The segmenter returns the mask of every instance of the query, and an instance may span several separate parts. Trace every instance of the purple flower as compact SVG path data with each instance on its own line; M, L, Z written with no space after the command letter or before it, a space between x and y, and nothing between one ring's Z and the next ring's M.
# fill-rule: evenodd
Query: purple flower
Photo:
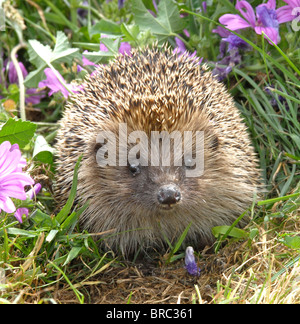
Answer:
M153 5L156 11L157 13L158 11L158 4L157 6L156 0L152 0Z
M15 198L23 200L27 199L24 187L29 185L33 185L34 183L33 179L28 175L22 172L22 168L26 165L26 160L22 158L21 153L17 144L12 145L7 140L0 145L0 211L3 210L8 213L13 213L16 209L14 204L11 198Z
M88 12L88 10L87 9L79 8L78 7L77 12L78 16L82 18L85 18L87 16ZM86 0L85 1L81 1L80 5L87 6L88 6L88 1Z
M34 88L30 88L26 89L26 96L25 100L26 104L30 104L35 105L40 103L41 99L45 97L45 94L42 92L41 92Z
M279 102L283 104L288 109L287 101L285 100L287 99L280 95L278 95L276 99L276 97L273 91L271 90L275 89L275 87L271 85L268 86L264 88L265 92L272 98L269 101L273 107L278 107L278 104ZM280 91L283 91L281 90L283 89L279 88Z
M230 65L221 66L223 65L222 61L218 62L217 62L215 67L212 71L212 74L216 76L219 81L223 81L228 75L232 70L232 66Z
M242 49L248 50L252 47L245 42L239 37L233 34L232 34L227 37L223 38L220 44L220 54L217 59L222 59L216 63L215 67L212 71L212 74L217 76L217 79L220 81L224 80L232 70L232 68L242 62L242 58L239 51ZM226 47L226 43L228 43L227 51L230 55L225 56Z
M228 47L227 51L229 52L234 49L243 49L247 50L251 48L251 46L241 38L238 36L234 34L231 34L227 37L221 40L228 43Z
M225 25L228 29L233 30L243 29L249 27L254 29L257 34L261 35L263 31L276 45L280 41L279 30L279 22L277 19L277 14L275 9L276 5L276 0L269 0L266 4L262 4L256 7L256 18L255 13L251 5L246 1L237 1L236 8L241 14L244 18L239 15L235 14L225 14L219 18L220 23Z
M25 103L28 104L39 104L41 100L41 99L45 97L45 94L37 91L37 89L33 88L28 88L30 89L26 89L26 94ZM9 62L8 67L8 78L9 84L18 84L18 78L16 70L14 64L11 62ZM23 75L24 79L25 79L28 74L27 70L22 62L19 62L19 66ZM0 80L2 84L6 83L1 80ZM3 68L3 73L5 72L5 68ZM1 95L0 98L2 98Z
M212 30L213 33L217 33L218 34L222 37L226 37L232 34L231 32L220 26L216 27L218 28Z
M212 30L214 33L218 33L222 38L220 45L220 54L218 57L219 61L217 62L215 67L212 72L212 74L217 76L218 80L221 81L225 79L232 70L234 66L241 63L242 59L239 50L250 50L251 46L240 37L234 34L222 27L218 26L216 29ZM225 56L226 51L230 55ZM239 30L236 31L239 32Z
M9 64L8 73L8 78L10 83L14 83L14 84L18 83L18 79L17 72L13 63L14 62L10 62ZM24 79L25 79L28 74L28 73L23 63L21 62L19 62L19 66L22 72Z
M27 197L32 200L33 199L34 199L41 189L42 187L40 183L36 183L33 188L29 190L26 194ZM28 217L29 211L27 208L23 207L19 208L18 208L14 214L14 215L19 222L22 223L22 217L24 214L27 218Z
M197 266L197 264L195 260L194 251L193 247L190 246L186 248L185 257L185 268L188 272L190 274L196 276L200 275L200 273L201 269Z
M62 84L54 73L51 68L45 68L44 72L46 76L46 80L41 81L38 86L41 88L43 87L47 87L50 89L49 93L50 97L53 93L60 92L61 92L66 99L67 99L70 93L69 92ZM57 72L62 82L65 83L68 88L69 89L73 92L75 93L80 91L81 87L80 85L67 84L66 83L62 76Z
M187 51L185 45L183 41L177 37L175 37L175 41L177 46L176 47L174 50L174 54L175 53L181 54L181 55Z
M121 10L119 9L123 8L125 0L118 0L118 9Z
M197 55L196 57L197 51L195 51L192 53L188 52L185 46L183 41L177 37L175 37L175 41L177 46L174 50L173 52L178 54L178 56L184 55L188 55L191 58L195 58L195 63L199 64L201 63L203 58L198 59ZM186 30L185 34L187 32Z
M283 23L294 20L300 13L300 0L282 0L288 4L289 5L281 7L276 10L277 18L279 23Z

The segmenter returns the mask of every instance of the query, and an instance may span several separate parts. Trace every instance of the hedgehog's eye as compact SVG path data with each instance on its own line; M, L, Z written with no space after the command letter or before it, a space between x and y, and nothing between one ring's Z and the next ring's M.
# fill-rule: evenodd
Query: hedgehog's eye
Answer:
M129 169L133 176L139 175L138 174L142 171L140 171L140 165L138 164L139 165L133 164L129 164Z

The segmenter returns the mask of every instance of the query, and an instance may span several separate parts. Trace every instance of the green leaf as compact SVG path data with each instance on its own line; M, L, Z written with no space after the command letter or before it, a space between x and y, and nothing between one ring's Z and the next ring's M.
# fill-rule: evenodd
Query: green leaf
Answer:
M47 66L53 69L53 64L66 63L71 65L72 61L75 57L79 57L78 48L71 48L66 35L62 32L58 30L55 46L53 50L47 45L42 45L39 41L35 40L28 40L28 47L29 59L31 63L35 65L37 69L29 73L24 82L27 87L38 87L38 83L45 78L44 70Z
M296 156L289 153L285 152L284 155L287 156L292 159L297 160L295 161L300 161L300 156Z
M56 44L53 51L51 58L51 63L55 61L55 63L66 63L70 65L71 65L73 59L77 56L79 49L80 48L70 48L70 44L69 44L67 36L62 32L58 30L57 35Z
M242 239L247 238L249 235L246 231L239 228L235 227L232 228L228 234L227 232L231 226L228 226L224 225L222 226L217 226L212 228L212 232L213 234L216 238L220 236L218 235L223 235L227 234L227 235L235 238Z
M124 41L132 41L136 42L138 38L138 36L140 32L139 26L137 25L126 25L124 22L121 26L121 30L122 32L125 36Z
M51 61L52 51L49 45L44 45L39 42L40 41L34 40L29 40L28 45L28 51L30 62L36 66L37 67L39 67L46 64Z
M174 253L172 254L175 254L181 246L190 228L192 224L192 223L193 222L189 223L176 243L172 252Z
M33 88L37 87L39 82L43 81L45 79L44 68L45 70L45 65L41 65L40 68L30 72L27 76L24 82L25 85L29 88Z
M300 236L293 236L295 237L286 236L285 238L284 236L284 240L283 243L289 247L293 249L300 249Z
M21 148L28 144L34 134L36 129L36 125L35 124L28 121L17 120L10 118L4 125L0 131L0 143L5 142L3 141L8 141L12 144L18 144L20 148Z
M7 233L13 235L18 235L26 237L34 237L38 236L38 233L33 232L28 230L23 230L18 228L14 228L12 227L7 229Z
M66 232L69 228L70 227L77 222L78 216L77 218L77 214L76 212L72 212L61 225L61 228L63 232Z
M90 33L90 37L97 34L116 35L121 35L121 30L120 26L112 21L103 19L99 21L96 24L91 27Z
M256 228L255 228L251 230L249 234L249 239L252 240L259 234L259 230Z
M47 236L46 238L46 242L50 242L54 239L56 235L59 231L60 230L51 230Z
M37 209L31 214L30 219L31 220L33 220L35 224L39 226L40 227L44 226L46 227L50 227L54 224L53 223L51 218L52 217L47 214L43 213L41 210Z
M34 159L43 163L53 164L53 158L54 148L53 148L46 142L45 138L41 135L38 135L36 139L33 153L33 157Z
M271 283L272 283L280 276L285 273L288 269L296 264L300 259L300 255L298 255L286 264L274 275L273 275L271 279Z
M289 134L289 135L293 140L293 141L297 146L300 151L300 136L296 134Z
M84 53L84 57L96 64L101 63L107 63L107 62L116 55L109 51L107 52L102 51L98 51L96 52L88 52Z
M283 201L287 200L291 198L298 197L300 194L300 192L296 192L296 193L284 196L273 198L261 201L259 201L258 200L257 205L260 206L268 204L274 204L274 203Z
M55 218L58 223L61 224L65 221L73 205L74 201L76 197L77 186L78 180L78 172L81 160L82 160L82 155L81 155L78 160L75 166L74 171L73 181L69 197L65 205L62 209L57 215L56 218Z
M62 223L61 228L65 232L70 229L73 230L80 216L87 207L88 207L89 203L87 203L89 202L85 203L83 207L82 207L78 210L75 212L71 213L71 215L67 217L67 219Z
M185 229L181 235L173 248L172 248L170 253L166 262L166 264L168 264L175 261L176 260L176 256L175 258L174 255L178 250L181 246L192 224L192 222L188 224L188 225Z
M169 36L173 36L184 28L184 23L180 16L179 11L176 4L171 0L160 0L158 7L158 13L156 18L152 16L152 15L144 5L142 0L132 0L132 9L134 16L135 23L139 26L141 30L146 30L150 29L158 38L159 42L166 41Z
M51 9L54 13L47 11L46 14L46 19L48 20L50 15L51 18L52 16L53 21L55 21L59 24L65 25L66 26L75 33L79 32L78 31L78 28L76 24L72 23L72 21L65 16L61 9L62 8L57 7L55 3L52 1L48 0L44 0L44 1Z
M70 252L69 252L66 260L63 265L64 266L70 262L75 258L76 258L81 251L83 247L81 246L79 247L73 247Z
M156 38L152 33L150 29L145 30L141 31L138 25L127 25L123 23L121 26L122 33L123 33L125 37L124 36L123 41L134 43L134 47L138 47L142 48L147 45L153 43L156 39Z

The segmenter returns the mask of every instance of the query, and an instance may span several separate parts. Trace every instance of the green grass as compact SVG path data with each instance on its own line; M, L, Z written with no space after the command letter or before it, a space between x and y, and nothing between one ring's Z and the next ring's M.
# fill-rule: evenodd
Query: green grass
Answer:
M299 40L288 23L280 26L281 41L276 47L249 30L243 31L242 38L254 48L242 54L242 63L234 67L228 78L223 81L233 96L248 128L259 159L266 190L262 199L245 212L251 220L248 226L242 230L235 227L237 221L229 227L220 227L213 230L217 240L214 253L208 256L202 251L196 251L200 265L214 264L218 260L225 260L227 267L211 274L203 272L191 292L189 284L182 291L170 292L178 285L178 281L166 289L182 302L201 303L300 303L300 291L298 279L300 251L299 236L300 184L300 116L299 111L300 95L299 68L300 63ZM43 99L41 103L26 111L27 122L16 122L26 136L18 137L10 125L16 126L10 118L18 115L18 111L5 110L6 100L13 100L20 111L22 104L22 88L17 84L5 86L1 84L0 91L2 95L0 116L5 132L0 133L0 139L16 139L29 163L28 171L43 183L43 190L32 203L16 201L17 206L27 206L30 210L30 217L20 225L13 216L2 212L0 216L0 303L58 303L70 300L77 303L94 303L91 287L105 287L104 280L120 268L120 279L126 266L124 261L98 249L92 233L80 232L78 218L86 206L74 206L79 162L75 169L73 185L68 202L59 212L55 208L52 187L55 171L53 160L53 147L58 122L66 100L58 93ZM36 88L41 74L41 66L47 66L61 74L67 84L74 80L79 83L84 74L92 71L91 66L77 74L75 64L82 64L82 51L88 50L87 58L95 62L105 63L117 53L120 40L127 41L135 48L155 42L167 42L171 46L175 46L174 36L183 38L186 46L191 52L195 51L213 68L219 52L220 37L210 31L217 26L219 16L225 13L237 13L230 1L213 2L206 12L197 13L202 5L202 1L161 1L159 19L148 15L147 9L155 10L151 1L144 1L145 7L135 7L141 0L127 0L120 11L116 0L110 2L90 0L85 7L80 1L72 0L68 2L56 1L40 1L34 6L24 1L11 1L20 13L16 20L6 18L6 30L0 34L0 72L5 66L5 61L13 50L22 45L18 52L18 60L23 62L31 75L27 80L27 86ZM188 229L161 259L156 265L163 281L168 272L176 271L176 276L186 276L183 269L183 254L180 248ZM149 288L147 276L139 276L139 284L149 290L149 294L138 301L157 301L158 296L152 295L156 286ZM98 52L101 33L108 34L116 40L104 40L110 51L104 53ZM134 291L130 288L124 302L134 303L140 291ZM76 11L80 8L86 8L86 14L82 17ZM28 28L21 30L19 22L23 20ZM184 27L189 31L190 37L183 36ZM179 15L180 11L189 14L182 19ZM47 58L44 52L47 48L51 54ZM208 294L205 289L209 283L211 290Z

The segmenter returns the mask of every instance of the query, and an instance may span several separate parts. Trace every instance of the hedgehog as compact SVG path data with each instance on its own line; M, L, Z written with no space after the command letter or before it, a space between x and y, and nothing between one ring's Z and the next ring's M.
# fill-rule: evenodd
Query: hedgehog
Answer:
M133 49L130 54L119 55L108 65L102 65L84 80L81 91L73 95L67 104L58 130L56 147L57 155L56 197L58 206L63 206L70 192L75 164L82 154L82 159L78 174L77 201L78 205L89 204L80 217L80 223L83 229L100 235L101 246L128 257L138 252L155 251L162 252L179 239L187 228L184 244L202 248L213 243L212 227L230 225L249 207L260 190L261 182L258 161L245 124L228 91L199 59L186 54L178 55L168 48L155 48ZM195 173L197 155L201 164ZM189 140L185 140L185 134L190 134Z

